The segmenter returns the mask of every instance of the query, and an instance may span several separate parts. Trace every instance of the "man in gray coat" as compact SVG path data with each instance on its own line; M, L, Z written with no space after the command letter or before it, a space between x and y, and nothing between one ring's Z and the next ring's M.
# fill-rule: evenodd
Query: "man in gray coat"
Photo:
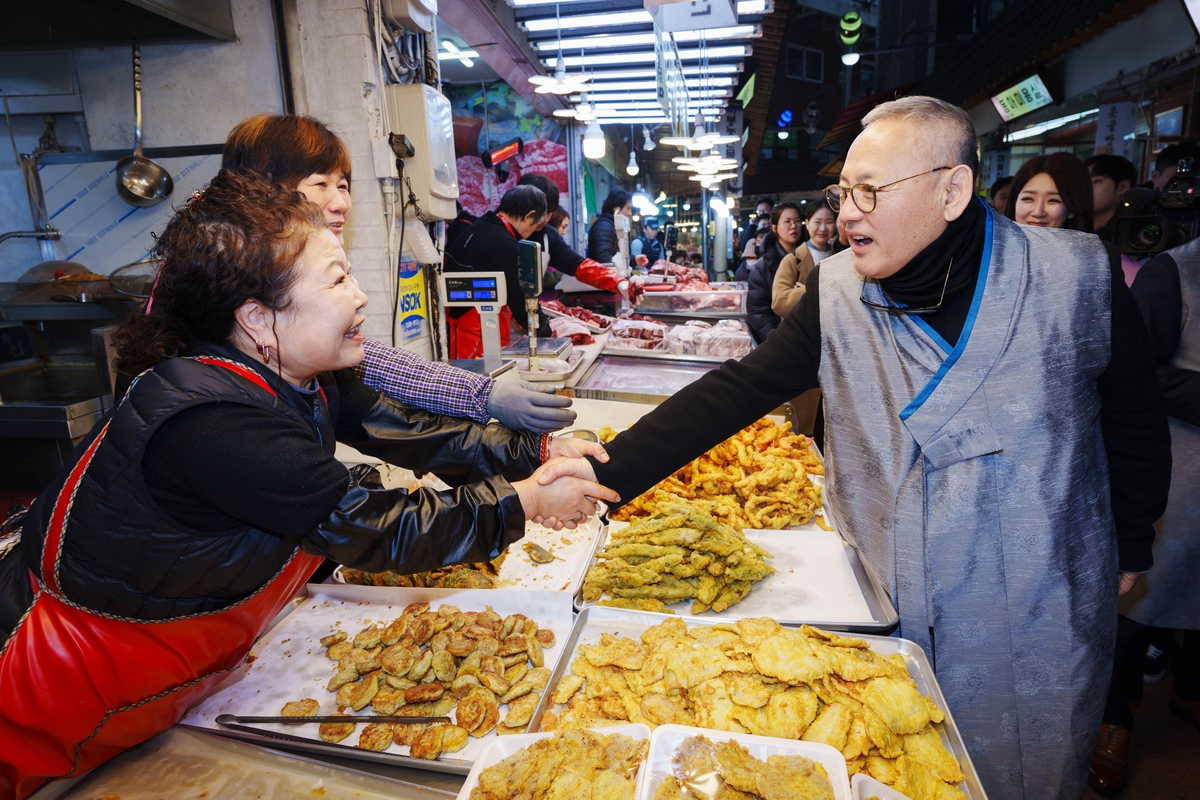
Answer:
M831 256L809 274L805 295L766 342L739 362L730 362L681 391L608 445L609 463L591 463L598 480L628 500L781 403L819 385L825 397L826 508L840 533L856 546L898 607L901 635L918 643L927 653L989 797L1077 799L1083 791L1109 679L1119 597L1151 563L1152 524L1165 506L1170 469L1170 442L1145 328L1122 278L1118 256L1090 233L1017 226L974 197L978 159L972 122L962 110L934 98L912 97L882 105L867 115L828 198L851 242L850 250Z

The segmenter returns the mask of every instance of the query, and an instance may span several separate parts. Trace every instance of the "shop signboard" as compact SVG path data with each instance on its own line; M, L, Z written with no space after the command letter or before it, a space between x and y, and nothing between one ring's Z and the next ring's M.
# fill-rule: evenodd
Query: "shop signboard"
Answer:
M417 338L424 334L427 319L425 279L422 266L411 256L402 256L400 260L399 275L399 308L397 312L402 339L409 340Z
M1007 122L1053 103L1053 98L1039 75L1035 74L992 97L991 101L1003 120Z
M738 21L737 12L734 0L696 0L664 3L660 0L656 3L646 2L645 7L650 13L657 27L670 32L702 30L736 25Z
M718 145L721 157L735 160L739 166L736 169L737 177L729 179L726 183L726 195L737 197L742 195L742 174L741 170L743 141L743 108L739 103L733 102L728 105L717 123L716 132L724 136L738 136L737 141L725 144Z
M1136 100L1129 98L1119 98L1100 102L1096 131L1095 154L1114 154L1133 161L1135 138L1138 116L1138 106Z
M1004 146L989 149L984 152L984 158L982 180L982 188L988 188L998 179L1011 174L1011 147Z

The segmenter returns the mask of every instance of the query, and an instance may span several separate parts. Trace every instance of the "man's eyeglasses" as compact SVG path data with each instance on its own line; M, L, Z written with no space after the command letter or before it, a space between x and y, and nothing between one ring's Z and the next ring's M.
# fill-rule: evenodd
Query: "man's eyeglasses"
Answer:
M864 213L870 213L876 208L877 194L901 183L936 172L954 168L948 166L944 166L904 178L882 186L875 186L864 183L856 184L850 187L844 187L835 184L826 188L825 195L830 208L835 213L840 212L843 201L849 195L858 209Z

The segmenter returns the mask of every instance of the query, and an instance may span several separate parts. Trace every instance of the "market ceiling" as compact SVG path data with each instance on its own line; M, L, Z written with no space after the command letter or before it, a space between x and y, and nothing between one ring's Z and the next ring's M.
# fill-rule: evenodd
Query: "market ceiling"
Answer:
M558 42L561 31L563 56L568 72L587 71L591 76L589 101L596 106L600 123L663 123L667 122L656 96L654 29L651 17L639 0L554 2L550 0L509 0L517 19L548 73L553 73L558 53ZM678 32L675 36L687 82L692 113L699 108L714 112L723 107L738 83L743 60L752 54L752 41L762 36L761 18L771 10L772 0L737 0L738 24L706 31L710 79L702 81L697 31Z

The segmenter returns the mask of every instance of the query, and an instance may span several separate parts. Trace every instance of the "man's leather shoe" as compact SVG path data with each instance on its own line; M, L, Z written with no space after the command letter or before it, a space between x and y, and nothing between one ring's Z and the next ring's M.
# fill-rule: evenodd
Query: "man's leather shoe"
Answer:
M1117 725L1102 724L1094 751L1089 773L1089 785L1098 793L1109 796L1119 793L1125 786L1127 777L1128 744L1130 731Z
M1170 711L1180 719L1196 728L1200 731L1200 701L1184 701L1172 690L1168 706Z

